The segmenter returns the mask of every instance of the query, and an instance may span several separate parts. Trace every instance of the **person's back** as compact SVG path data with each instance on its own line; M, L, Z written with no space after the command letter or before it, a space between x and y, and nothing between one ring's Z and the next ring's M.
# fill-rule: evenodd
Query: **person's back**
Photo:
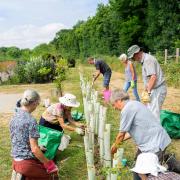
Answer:
M103 75L107 72L111 72L111 68L106 64L108 63L106 63L102 60L97 59L96 61L95 59L95 66L97 70L101 70L100 71Z
M133 101L129 100L123 109L121 113L122 117L121 122L121 127L122 131L126 131L129 132L132 137L135 141L139 148L142 152L157 152L160 150L164 150L171 141L168 135L161 125L159 121L157 121L155 117L152 113L146 106L141 103L137 101Z
M37 130L37 123L33 117L28 113L19 108L17 108L15 113L10 123L10 130L12 146L12 154L13 158L22 159L34 159L34 156L31 150L29 142L29 137L35 138L39 138L39 134Z

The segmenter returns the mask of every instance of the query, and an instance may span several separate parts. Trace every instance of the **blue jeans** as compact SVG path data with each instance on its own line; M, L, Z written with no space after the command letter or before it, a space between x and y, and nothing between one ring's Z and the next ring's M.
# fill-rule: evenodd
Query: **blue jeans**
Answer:
M103 86L107 88L108 87L109 87L110 80L111 78L111 74L113 73L109 72L105 72L107 73L104 73L103 78L104 76L103 85Z
M137 89L137 81L135 81L135 87L133 89L133 93L137 101L141 101L140 100ZM127 92L131 85L131 82L127 82L127 80L124 84L123 90L126 92Z

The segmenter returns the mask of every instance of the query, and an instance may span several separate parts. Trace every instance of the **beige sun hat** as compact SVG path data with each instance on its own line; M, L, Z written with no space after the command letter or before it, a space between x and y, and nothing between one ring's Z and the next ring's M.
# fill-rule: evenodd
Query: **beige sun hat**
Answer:
M59 98L59 102L64 105L70 107L79 107L80 104L77 100L75 95L68 93L65 94L65 95Z
M153 153L140 153L142 154L138 155L136 162L135 167L130 170L140 174L152 174L153 176L157 176L159 172L165 172L167 169L165 167L160 165L159 162L157 155Z

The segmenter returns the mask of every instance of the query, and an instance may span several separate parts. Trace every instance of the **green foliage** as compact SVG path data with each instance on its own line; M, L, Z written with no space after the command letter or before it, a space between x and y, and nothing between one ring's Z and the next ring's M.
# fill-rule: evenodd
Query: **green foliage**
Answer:
M180 70L179 72L180 67L180 63L177 64L173 62L168 63L167 65L163 64L161 66L165 75L166 81L167 82L169 86L180 87Z
M53 78L55 74L55 68L54 61L50 60L44 60L40 57L36 57L38 58L31 58L31 60L25 63L19 62L15 69L15 76L18 78L20 83L40 83L47 82L53 80Z
M60 91L62 94L62 80L63 82L66 78L67 68L68 70L67 64L67 60L62 58L56 63L56 68L55 72L56 74L54 82L56 86Z
M164 51L164 48L172 49L179 46L179 33L178 33L180 26L178 25L179 11L178 1L176 0L172 1L168 0L165 2L161 0L114 0L110 0L108 5L99 4L97 10L96 15L90 18L86 21L80 21L71 29L62 30L57 33L55 39L51 42L62 55L62 56L67 58L71 57L76 59L99 54L105 55L116 56L123 52L126 52L128 47L134 44L138 44L144 48L149 51Z
M42 68L38 70L38 73L42 76L44 76L50 73L51 72L51 68L43 67Z

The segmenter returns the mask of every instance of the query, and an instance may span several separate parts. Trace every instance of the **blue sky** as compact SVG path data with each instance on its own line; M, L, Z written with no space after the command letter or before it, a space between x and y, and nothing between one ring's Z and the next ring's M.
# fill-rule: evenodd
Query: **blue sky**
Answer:
M78 20L86 20L89 16L93 16L95 14L98 3L102 3L107 4L109 0L0 0L0 46L16 46L22 48L32 48L41 43L48 42L53 39L57 31L63 28L70 28L75 25Z

